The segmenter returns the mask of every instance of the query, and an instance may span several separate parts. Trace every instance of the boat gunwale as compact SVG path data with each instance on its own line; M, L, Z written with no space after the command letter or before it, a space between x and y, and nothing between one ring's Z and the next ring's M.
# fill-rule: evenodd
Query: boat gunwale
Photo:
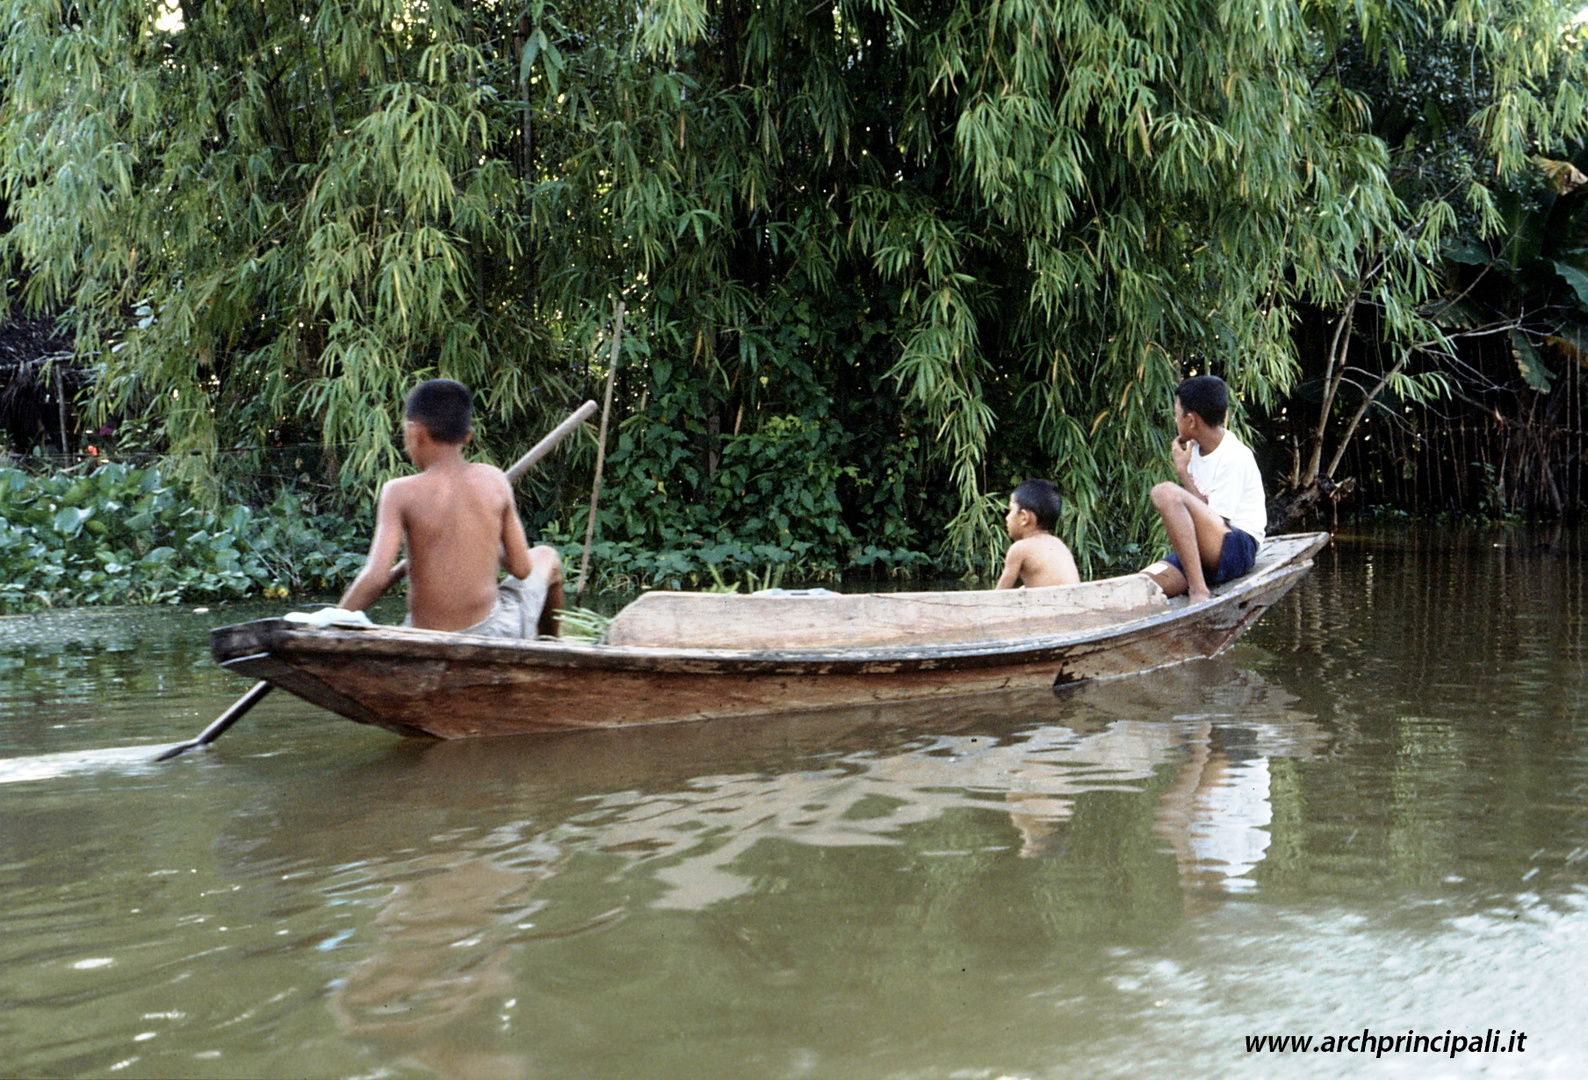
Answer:
M548 668L604 668L629 671L657 670L794 674L819 668L826 672L900 671L913 668L978 667L1010 663L1031 663L1073 654L1080 647L1108 648L1113 641L1179 623L1198 621L1241 606L1240 600L1297 578L1313 566L1312 557L1329 541L1327 533L1304 533L1272 538L1302 542L1294 555L1228 584L1209 603L1193 606L1180 602L1133 619L1049 635L926 645L885 645L784 649L734 649L603 644L554 640L503 639L391 626L364 628L305 628L278 618L224 626L212 631L215 659L223 667L253 659L265 652L394 659L524 665ZM246 647L222 659L221 646L229 636L244 640Z

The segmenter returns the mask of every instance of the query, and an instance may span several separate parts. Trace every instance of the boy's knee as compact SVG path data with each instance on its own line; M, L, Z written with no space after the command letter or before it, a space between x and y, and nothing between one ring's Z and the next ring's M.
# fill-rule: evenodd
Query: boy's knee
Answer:
M548 545L538 545L530 550L532 571L541 574L550 583L561 583L563 579L563 569L560 557L556 549Z
M1161 510L1179 500L1184 491L1178 484L1166 481L1155 485L1151 490L1151 498L1154 506Z

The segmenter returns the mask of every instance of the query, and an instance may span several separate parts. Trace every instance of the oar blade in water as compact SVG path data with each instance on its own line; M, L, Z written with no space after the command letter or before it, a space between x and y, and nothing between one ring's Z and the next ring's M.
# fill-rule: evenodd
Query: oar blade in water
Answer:
M216 739L245 714L273 688L267 681L260 681L195 738L168 748L154 759L157 763L169 761L192 749L206 745Z

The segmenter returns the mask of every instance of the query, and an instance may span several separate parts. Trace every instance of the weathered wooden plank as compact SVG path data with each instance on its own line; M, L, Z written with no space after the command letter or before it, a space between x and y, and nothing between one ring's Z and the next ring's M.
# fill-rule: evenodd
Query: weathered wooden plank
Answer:
M688 648L765 649L847 648L928 641L943 643L1005 640L1106 626L1129 614L1144 615L1167 607L1168 602L1154 582L1135 575L1078 585L998 591L839 594L823 596L649 592L627 606L612 622L607 638L612 645Z

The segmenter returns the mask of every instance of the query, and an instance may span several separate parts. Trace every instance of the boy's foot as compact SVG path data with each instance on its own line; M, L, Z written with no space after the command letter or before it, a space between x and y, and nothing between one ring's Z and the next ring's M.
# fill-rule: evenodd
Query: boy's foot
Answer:
M1195 605L1211 601L1214 598L1209 590L1204 589L1199 592L1195 591L1188 592L1188 605Z

